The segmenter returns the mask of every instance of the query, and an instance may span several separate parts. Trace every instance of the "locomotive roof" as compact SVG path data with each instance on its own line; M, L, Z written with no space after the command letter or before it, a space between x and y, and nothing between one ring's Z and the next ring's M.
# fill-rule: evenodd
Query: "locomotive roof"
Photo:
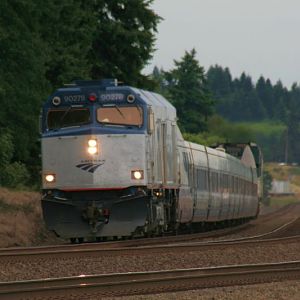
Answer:
M98 97L96 103L110 102L117 103L122 103L122 99L126 104L126 97L121 98L101 98L101 95L110 94L124 94L127 96L129 94L134 94L137 98L136 97L137 102L151 106L155 108L167 110L169 114L176 116L176 110L174 106L167 100L161 95L154 92L148 91L125 85L118 85L117 80L113 79L105 79L101 80L78 80L71 84L67 84L62 88L57 89L49 98L46 104L51 105L52 101L55 96L63 97L62 102L64 102L64 97L70 95L83 95L85 96L80 103L73 103L70 101L64 103L69 105L76 104L84 104L84 102L88 103L88 97L92 92Z

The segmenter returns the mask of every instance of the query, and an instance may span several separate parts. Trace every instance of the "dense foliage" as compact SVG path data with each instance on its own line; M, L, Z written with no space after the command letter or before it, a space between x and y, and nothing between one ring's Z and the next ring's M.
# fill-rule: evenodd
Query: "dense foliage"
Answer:
M1 0L0 6L0 185L15 187L21 185L37 186L40 176L40 148L38 126L38 118L41 105L49 94L58 87L75 79L88 79L117 78L127 84L149 89L154 89L168 98L177 108L180 126L186 138L207 145L219 142L246 142L255 140L262 145L266 160L300 162L300 125L300 87L295 83L289 91L280 81L273 85L270 80L262 77L254 84L252 78L244 73L238 78L232 78L229 69L214 65L206 72L196 59L196 51L185 52L182 58L174 61L174 68L168 71L154 69L152 76L146 76L141 72L152 56L157 26L161 18L149 8L153 0L96 0L92 1L76 0L46 0L42 2L35 0Z
M92 1L76 0L46 0L42 2L34 0L1 0L0 5L0 121L0 185L15 186L22 184L34 185L38 182L40 175L38 119L41 104L54 89L75 79L86 79L117 78L130 84L146 88L152 86L152 82L141 72L152 55L157 25L160 19L150 8L152 0L96 0Z
M174 60L175 68L167 72L160 72L156 67L153 73L153 77L158 83L159 89L158 91L163 93L173 104L176 108L180 127L184 132L197 133L207 130L207 120L210 115L212 115L214 104L208 88L207 81L204 68L199 63L196 58L196 52L194 48L189 52L185 51L185 54L180 61Z
M270 80L261 76L254 85L252 78L244 73L238 78L232 79L229 69L220 67L216 65L211 67L207 73L208 83L216 101L216 111L225 118L234 122L241 121L255 122L260 121L263 125L267 121L276 124L281 124L285 127L277 132L273 131L270 135L265 135L258 133L256 137L257 142L264 146L265 151L265 156L268 161L273 161L300 162L300 158L299 154L300 150L300 128L299 124L300 116L300 87L295 82L289 91L279 80L274 86ZM261 131L266 130L261 125Z
M153 77L158 83L157 91L162 93L171 100L177 108L181 127L185 132L185 138L206 145L225 142L245 142L254 141L261 145L266 161L300 162L300 128L299 124L300 116L300 87L295 83L289 91L279 80L274 86L270 80L261 76L254 84L252 78L244 73L238 78L232 78L230 69L212 65L206 73L200 66L202 79L198 95L193 95L193 85L194 68L188 68L188 58L195 60L194 51L190 53L186 53L181 62L175 62L175 69L169 72L154 67ZM185 85L179 84L178 76L185 76L186 80ZM211 117L213 101L216 116ZM189 127L193 121L194 127ZM204 103L203 108L200 103ZM174 93L174 84L176 88Z

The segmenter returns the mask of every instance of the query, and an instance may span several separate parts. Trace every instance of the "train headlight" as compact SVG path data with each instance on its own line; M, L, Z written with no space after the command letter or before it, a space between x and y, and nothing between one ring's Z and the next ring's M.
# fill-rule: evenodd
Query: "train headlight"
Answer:
M133 170L131 173L131 178L136 180L140 180L144 178L144 174L143 170Z
M96 139L92 139L88 140L88 150L87 148L88 153L92 155L97 154L98 150L98 144Z
M46 182L49 183L53 183L55 180L55 175L53 174L46 174L45 177L44 176Z

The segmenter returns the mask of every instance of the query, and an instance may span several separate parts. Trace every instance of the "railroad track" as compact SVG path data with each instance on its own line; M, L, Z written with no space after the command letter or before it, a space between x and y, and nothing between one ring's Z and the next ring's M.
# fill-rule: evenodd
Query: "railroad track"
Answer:
M137 247L162 245L171 244L176 245L176 243L185 242L189 242L202 239L222 237L224 236L241 232L249 227L253 226L251 222L244 224L232 228L228 228L193 234L188 234L173 236L167 236L151 238L146 238L133 240L115 241L96 243L72 244L56 245L32 247L0 248L0 257L10 256L35 255L57 253L61 253L65 251L76 253L83 251L93 252L93 250L97 251L101 251L107 248L109 249L116 248ZM244 237L235 239L225 240L219 240L222 241L234 241L263 238L278 234L281 231L297 221L296 218L264 234ZM283 210L283 208L273 213L272 216L275 217L286 212L292 208L291 206L286 206ZM264 218L269 218L269 215L265 215ZM195 242L199 244L204 242Z
M293 261L291 262L286 262L267 264L239 265L205 268L200 268L143 272L123 273L95 275L48 279L0 283L0 299L55 299L89 299L88 297L118 296L167 292L194 289L229 286L236 285L245 285L290 280L300 280L300 261Z
M300 218L295 218L295 219L267 233L253 236L234 239L203 242L199 241L195 242L182 242L167 244L142 245L138 247L136 243L132 244L125 244L122 248L119 243L117 248L115 243L111 248L106 243L104 248L101 244L90 244L70 245L46 247L6 249L2 249L0 252L0 261L11 262L28 260L33 259L46 259L57 258L61 259L65 258L80 257L119 256L128 255L156 253L163 251L195 251L228 247L248 247L254 245L258 245L262 246L271 244L284 243L291 243L300 242L300 235L275 238L269 238L273 235L279 234L279 232L284 231L295 222L299 222Z
M97 243L72 244L56 245L45 246L31 247L22 247L0 248L0 256L13 255L11 256L25 254L23 255L46 253L64 251L75 252L87 250L87 251L94 250L100 251L107 248L110 249L114 248L137 247L152 245L189 241L207 238L213 238L236 233L247 228L247 227L252 225L250 223L246 223L232 228L228 228L210 231L201 233L189 234L185 234L174 236L168 236L149 238L145 238L132 240L116 241Z
M104 248L131 247L137 247L142 246L172 243L191 241L201 239L221 237L224 236L237 233L246 229L254 225L250 222L241 225L229 228L214 230L206 232L191 234L184 234L173 236L166 236L149 238L145 238L130 240L116 241L112 241L97 243L72 244L54 245L47 246L27 247L22 247L0 248L0 256L5 254L14 255L29 254L40 253L64 251L64 250L69 251L92 250L100 250ZM288 205L283 207L272 213L261 216L260 218L267 221L271 218L275 218L279 216L283 215L294 209L295 205Z

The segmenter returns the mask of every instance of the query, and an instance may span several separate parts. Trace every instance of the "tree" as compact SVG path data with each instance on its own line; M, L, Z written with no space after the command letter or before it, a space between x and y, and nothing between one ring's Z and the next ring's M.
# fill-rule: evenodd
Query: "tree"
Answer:
M200 66L195 57L197 52L193 49L189 52L186 51L181 61L174 61L175 65L175 68L169 72L166 76L168 82L170 95L171 95L171 100L177 110L177 114L179 118L179 123L183 131L193 133L197 133L206 129L206 124L207 118L213 113L213 105L214 103L208 89L204 68Z
M300 118L300 88L295 82L292 87L290 94L289 108L287 114L287 120L286 125L287 123L288 130L286 134L285 143L287 143L288 153L288 162L300 162L300 155L299 157L300 149L300 126L299 122Z
M269 79L265 80L264 77L261 76L258 80L256 85L256 89L258 97L263 105L267 114L268 119L273 119L275 111L274 109L276 104L275 102L273 88L271 81Z
M38 137L38 116L41 103L47 89L47 83L44 77L45 71L44 63L46 54L43 50L45 45L39 35L40 24L39 23L39 6L32 1L0 1L0 11L1 11L0 24L0 128L9 128L13 138L14 149L13 156L13 160L24 162L28 160L31 155L38 155L38 149L36 141Z
M286 123L288 106L289 94L286 88L284 88L281 82L279 80L273 88L273 93L275 101L274 113L273 117L275 120L279 120Z
M31 174L31 181L34 185L39 177L40 161L38 157L40 152L38 125L38 117L42 103L51 92L56 88L77 78L86 79L100 79L104 77L115 77L129 84L137 84L144 87L151 86L152 82L146 76L141 75L141 71L152 55L155 37L156 27L160 19L150 8L151 0L96 0L92 1L76 0L45 0L42 4L38 1L26 0L1 0L0 6L0 142L9 140L2 133L3 129L8 128L11 135L11 160L7 168L7 174L12 174L14 168L19 170L19 177L15 180L11 176L7 184L11 185L22 179L27 178L27 169ZM0 160L6 160L4 155ZM1 148L0 155L4 154Z
M225 97L232 92L232 77L228 68L223 69L221 66L216 65L211 67L210 67L207 73L208 86L212 92L215 99L220 99L224 97Z
M92 40L96 33L97 25L97 16L92 10L90 3L94 3L94 1L74 0L55 1L51 0L45 0L39 8L40 14L39 22L40 24L40 35L45 44L45 51L47 55L45 63L46 70L45 75L46 79L50 82L52 89L59 87L76 79L90 79L90 72L93 62L88 59L88 54L92 47Z
M97 21L97 27L93 37L92 46L88 56L89 61L92 65L90 76L94 79L114 77L128 84L135 85L142 87L148 86L151 82L148 77L141 74L142 70L150 59L154 49L155 33L157 30L157 25L161 18L150 9L150 5L154 0L112 0L108 1L96 0L90 3L90 12L95 14Z
M265 205L269 206L270 203L269 192L271 190L272 186L272 181L273 179L271 173L267 171L263 171L263 190L262 201Z

